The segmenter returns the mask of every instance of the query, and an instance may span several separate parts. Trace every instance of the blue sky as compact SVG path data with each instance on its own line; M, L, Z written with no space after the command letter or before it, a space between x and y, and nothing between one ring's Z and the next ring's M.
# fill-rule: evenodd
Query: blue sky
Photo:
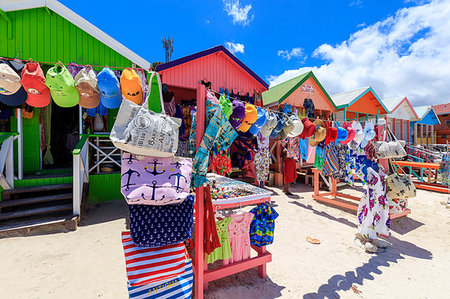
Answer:
M175 40L173 59L181 57L221 44L235 51L235 55L265 80L273 85L306 71L312 69L331 94L371 84L381 97L409 96L412 103L423 104L431 98L434 104L442 103L449 99L448 94L443 88L438 92L432 91L450 82L450 73L438 74L442 84L436 87L436 77L426 77L423 82L427 85L426 90L411 90L418 83L414 77L414 85L406 84L412 78L404 77L400 83L397 76L382 78L392 67L392 72L399 72L398 66L404 67L404 72L410 72L409 68L417 69L418 62L417 55L423 55L423 48L417 53L417 41L433 37L434 29L450 24L442 17L436 16L450 7L442 1L386 0L341 0L306 1L284 0L273 1L261 0L251 1L247 0L171 1L166 0L148 1L129 1L130 5L123 5L124 1L83 0L73 1L63 0L62 3L150 62L164 60L164 52L160 39L165 36L173 36ZM438 53L427 53L427 58L437 59ZM409 66L403 61L410 57L416 58ZM447 54L440 63L449 63ZM442 50L447 50L448 45L441 45ZM440 39L447 37L448 30L444 34ZM425 75L431 71L419 71ZM344 82L337 82L340 77ZM384 70L379 68L385 64Z

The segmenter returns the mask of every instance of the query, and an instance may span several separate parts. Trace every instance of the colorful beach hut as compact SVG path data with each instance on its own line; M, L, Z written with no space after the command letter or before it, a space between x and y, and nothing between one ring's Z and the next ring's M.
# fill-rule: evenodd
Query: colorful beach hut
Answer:
M2 146L1 151L0 168L4 170L0 179L2 188L0 221L17 218L26 220L30 216L46 214L48 218L41 218L39 223L45 223L51 220L64 221L80 214L81 199L84 193L92 202L122 198L118 186L120 182L120 172L103 172L105 162L120 166L120 151L113 153L106 143L100 140L108 140L108 134L81 137L73 152L66 147L66 136L74 131L77 135L83 123L83 111L80 107L62 108L53 104L50 123L51 149L55 162L53 166L43 164L42 138L46 133L40 130L39 117L39 108L35 108L30 119L23 119L21 109L5 120L4 132L0 133ZM59 61L65 64L72 62L83 65L119 67L123 68L136 66L148 70L150 63L57 1L53 0L8 0L0 2L0 57L40 62L44 72ZM109 123L111 128L116 111L110 110ZM14 203L22 205L13 207L17 212L9 212L7 207ZM23 223L19 221L15 227L20 227ZM7 199L22 199L7 202Z
M414 109L409 101L407 97L397 97L395 98L383 100L383 102L386 107L390 112L389 114L384 114L379 117L385 117L387 124L392 132L393 132L397 139L409 141L410 137L410 125L411 121L417 121L418 117Z
M341 121L346 121L353 120L364 121L370 119L378 120L380 115L389 113L389 111L375 92L372 87L369 86L350 91L332 95L331 96L339 111L336 115L336 120Z
M291 105L299 110L304 110L303 104L306 99L311 99L315 107L314 111L315 115L320 117L323 119L327 119L337 112L337 106L312 71L311 71L274 86L262 93L262 100L263 106L274 109L281 105L287 104ZM283 178L281 170L281 148L280 141L272 141L271 144L273 163L271 167L275 172L275 185L279 186L283 185Z
M434 129L436 133L437 141L438 144L446 144L450 143L450 103L444 103L446 104L434 105L433 108L434 110L439 119L440 123L441 124L436 124L434 125Z
M413 107L418 117L418 121L411 122L412 127L410 132L413 137L412 143L416 144L437 144L436 136L434 132L434 125L440 124L439 118L436 114L434 108L430 105L425 106L421 106Z

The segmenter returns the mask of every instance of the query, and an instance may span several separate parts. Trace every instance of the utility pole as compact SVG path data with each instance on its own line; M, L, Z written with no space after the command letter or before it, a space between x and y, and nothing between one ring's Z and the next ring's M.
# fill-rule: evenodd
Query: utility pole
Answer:
M165 62L169 62L171 60L171 56L173 52L173 47L174 41L173 37L168 36L170 37L166 38L161 38L161 41L165 50Z

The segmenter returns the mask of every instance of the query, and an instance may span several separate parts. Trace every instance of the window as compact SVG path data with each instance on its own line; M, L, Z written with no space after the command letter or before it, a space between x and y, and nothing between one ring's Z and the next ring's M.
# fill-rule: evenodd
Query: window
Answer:
M446 120L446 125L449 126L450 126L450 120Z

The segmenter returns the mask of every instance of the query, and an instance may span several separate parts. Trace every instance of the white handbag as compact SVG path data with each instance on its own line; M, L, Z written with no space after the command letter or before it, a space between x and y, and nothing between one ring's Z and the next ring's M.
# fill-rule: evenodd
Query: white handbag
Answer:
M399 141L386 125L384 131L384 137L385 141L376 141L372 142L375 149L376 156L378 159L393 158L402 158L407 156L406 150L404 148L405 143L403 141ZM389 138L391 141L386 140Z
M151 74L148 95L146 101L140 106L128 100L124 99L119 109L116 120L110 134L110 139L116 147L128 152L135 154L147 156L166 157L174 156L178 148L179 132L179 128L181 125L181 119L168 116L165 113L163 101L161 81L158 73L152 72ZM160 101L161 109L161 113L156 113L148 109L149 102L157 99ZM157 91L152 82L155 77L157 81Z

